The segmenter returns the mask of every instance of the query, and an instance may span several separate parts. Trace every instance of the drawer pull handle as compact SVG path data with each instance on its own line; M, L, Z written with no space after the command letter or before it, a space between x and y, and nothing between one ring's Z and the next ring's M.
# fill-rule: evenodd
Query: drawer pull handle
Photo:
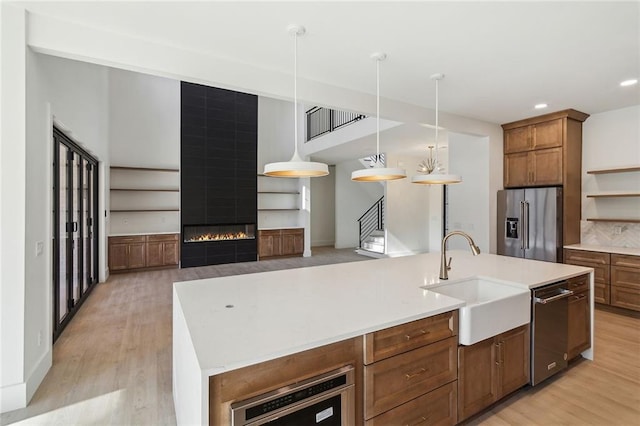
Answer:
M427 370L424 368L420 368L420 369L413 373L407 373L405 374L405 378L408 380L412 379L412 378L422 374L426 372Z
M421 424L427 421L430 418L427 416L421 416L420 419L410 423L406 423L405 426L413 426Z
M591 263L601 264L605 264L607 262L605 262L600 259L591 258L587 258L579 256L572 256L568 258L570 259L569 260L581 261Z
M419 337L430 333L429 331L421 330L419 330L419 332L412 335L407 334L406 336L405 334L405 339L408 341L412 339L413 338Z

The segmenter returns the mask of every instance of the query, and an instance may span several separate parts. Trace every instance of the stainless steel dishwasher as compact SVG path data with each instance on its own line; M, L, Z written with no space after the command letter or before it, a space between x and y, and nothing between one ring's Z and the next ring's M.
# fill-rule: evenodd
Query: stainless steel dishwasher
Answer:
M267 424L271 426L295 426L310 425L333 426L346 426L353 425L355 421L354 368L350 366L346 366L337 370L281 388L247 400L231 404L232 420L232 426L254 426Z
M531 385L536 385L556 373L567 367L568 331L568 297L574 293L567 289L568 285L567 280L540 287L532 290L531 359Z

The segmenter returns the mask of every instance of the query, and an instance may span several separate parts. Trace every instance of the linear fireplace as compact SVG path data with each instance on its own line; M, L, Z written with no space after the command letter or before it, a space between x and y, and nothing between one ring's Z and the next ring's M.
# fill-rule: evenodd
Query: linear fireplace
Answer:
M255 224L233 224L229 225L198 225L200 226L185 225L183 229L183 239L184 243L198 243L216 241L229 241L255 239Z

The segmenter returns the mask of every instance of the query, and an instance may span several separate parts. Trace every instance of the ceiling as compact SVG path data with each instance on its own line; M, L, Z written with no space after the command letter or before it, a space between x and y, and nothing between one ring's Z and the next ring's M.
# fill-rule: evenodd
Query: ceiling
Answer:
M299 77L369 94L375 94L375 67L369 56L374 51L385 51L389 58L381 64L381 93L383 97L419 106L432 107L434 103L434 84L428 77L437 71L446 75L440 86L440 110L497 124L571 107L591 114L640 104L640 86L620 87L619 82L631 78L640 78L640 2L577 2L573 1L539 2L506 1L496 2L394 2L265 2L86 2L22 2L29 11L144 39L148 39L261 68L292 73L292 40L285 27L292 23L304 25L308 32L299 42ZM533 110L536 103L548 103L547 110Z

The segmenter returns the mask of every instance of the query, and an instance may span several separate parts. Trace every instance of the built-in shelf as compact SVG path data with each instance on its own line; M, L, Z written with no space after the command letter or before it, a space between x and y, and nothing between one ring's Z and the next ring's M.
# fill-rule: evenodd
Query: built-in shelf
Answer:
M109 190L114 191L139 191L160 192L178 192L181 190L177 189L152 189L132 188L112 188Z
M177 172L181 171L179 169L163 168L152 168L140 167L118 166L111 166L110 169L113 170L120 170L141 171L146 171L167 172Z
M297 191L296 191L258 191L258 194L292 194L297 195L301 193Z
M298 211L301 209L297 208L271 208L263 209L259 208L258 211Z
M600 222L613 222L632 223L640 223L640 219L627 219L607 218L587 218L587 221Z
M640 166L637 165L633 166L627 166L614 168L596 169L588 170L586 174L608 174L619 173L632 172L636 172L640 171Z
M177 209L112 209L109 211L114 212L178 212L181 210Z
M611 193L599 193L587 194L586 197L589 198L605 198L626 197L640 197L640 192L613 192Z

